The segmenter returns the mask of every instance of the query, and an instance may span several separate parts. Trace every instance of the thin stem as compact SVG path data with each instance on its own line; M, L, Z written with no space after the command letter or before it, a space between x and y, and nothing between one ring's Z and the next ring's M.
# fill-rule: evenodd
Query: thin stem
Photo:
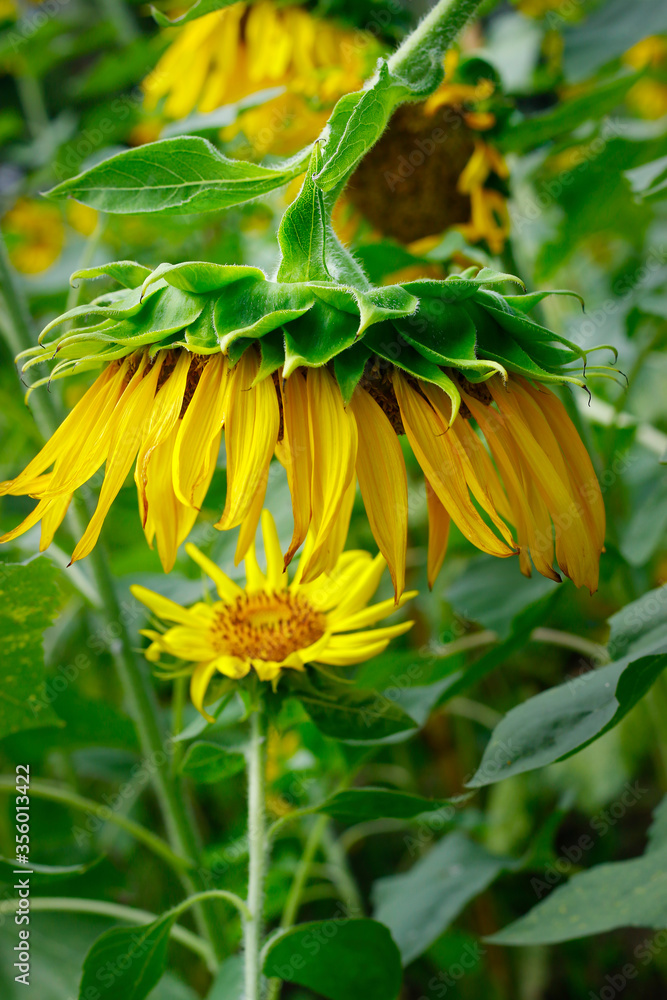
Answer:
M416 82L426 77L437 63L441 62L446 50L480 5L481 0L440 0L390 58L387 64L390 72Z
M107 17L114 26L118 40L124 45L128 45L139 37L139 32L133 14L128 8L124 0L101 0L101 5L104 9Z
M172 736L175 737L183 730L183 719L188 683L188 678L184 676L175 678L173 687L172 704ZM183 754L183 743L180 741L174 741L172 745L172 758L171 762L172 772L176 776Z
M117 920L140 925L151 923L159 919L158 915L145 910L94 899L63 897L33 897L30 901L30 908L34 911L46 911L88 913L109 917ZM212 975L217 971L217 961L215 955L207 942L186 928L175 923L170 930L170 936L203 959ZM11 913L17 909L18 900L11 899L0 902L0 914Z
M30 786L30 794L35 797L61 803L77 810L91 814L102 820L113 824L123 830L163 859L177 872L182 873L194 864L192 859L176 854L167 843L151 831L122 814L70 790L47 781L32 779ZM15 792L15 779L10 776L0 776L0 791Z
M28 71L16 76L15 80L20 102L32 139L38 141L49 123L48 114L39 80Z
M156 697L147 671L139 665L127 623L127 609L121 607L112 577L102 549L98 544L90 555L90 565L103 608L100 636L114 635L108 644L121 685L138 733L142 754L151 768L153 788L157 797L171 846L177 854L197 858L198 844L192 821L185 802L165 765L172 742L163 731ZM0 236L0 284L10 321L10 328L3 330L11 348L17 352L33 345L29 310L8 259L5 246ZM59 417L49 393L33 393L31 399L41 433L47 438L58 427ZM224 953L224 939L222 926L211 907L195 914L199 928L210 940L219 956ZM78 522L78 534L82 533L88 514L84 498L76 495L73 516ZM181 872L181 881L187 895L192 895L199 887L189 873Z
M260 954L262 931L263 897L267 845L265 823L265 742L261 709L251 713L251 734L247 753L248 779L248 833L249 869L247 906L248 912L244 922L245 989L244 1000L261 1000L261 973Z
M303 894L314 858L320 845L321 840L329 820L325 814L317 818L311 828L285 904L280 924L281 929L286 930L294 924L302 899ZM278 1000L282 987L282 979L271 979L269 986L267 1000Z

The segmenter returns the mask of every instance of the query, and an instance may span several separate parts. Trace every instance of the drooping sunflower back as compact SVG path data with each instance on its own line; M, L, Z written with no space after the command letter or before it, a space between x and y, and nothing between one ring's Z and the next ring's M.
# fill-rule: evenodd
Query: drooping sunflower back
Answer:
M171 568L209 489L223 432L227 458L227 497L211 498L221 512L217 529L239 528L237 561L249 550L264 501L272 455L284 465L293 502L294 534L284 560L287 565L310 531L311 544L300 570L304 583L332 570L342 551L358 481L376 542L388 563L397 596L404 590L408 528L408 479L400 439L405 437L424 473L430 525L428 568L431 585L444 559L451 520L478 549L503 558L519 552L522 572L530 574L530 558L541 573L558 580L556 565L577 584L594 590L604 537L604 511L595 473L577 432L547 383L583 383L579 368L587 353L526 317L541 295L503 296L491 289L510 277L490 271L362 291L330 283L269 281L257 268L189 263L150 270L122 261L79 276L111 275L130 286L71 311L47 326L44 337L65 319L88 322L27 353L26 368L50 358L56 362L52 377L62 377L83 366L104 370L40 453L17 478L0 485L0 493L36 497L36 509L1 541L11 540L42 520L42 549L50 543L75 491L105 464L105 474L96 511L72 558L83 558L96 543L104 518L134 462L141 519L149 544L155 543L165 570Z

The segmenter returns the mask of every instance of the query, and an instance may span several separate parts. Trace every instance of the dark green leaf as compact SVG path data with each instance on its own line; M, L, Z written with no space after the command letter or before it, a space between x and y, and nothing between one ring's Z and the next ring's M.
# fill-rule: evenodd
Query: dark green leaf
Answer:
M652 650L662 641L667 647L667 584L648 592L637 600L627 605L609 619L611 628L608 644L611 655L616 659L620 654L632 652L635 656L638 652Z
M51 725L62 725L46 697L42 636L54 619L60 604L57 583L57 569L47 558L40 557L24 565L0 564L0 642L2 649L0 672L0 738L20 730Z
M564 885L559 886L526 915L487 939L494 944L523 946L555 943L606 932L621 927L667 928L667 850L664 846L635 859L596 866L589 870L575 875Z
M271 940L268 946L264 963L264 974L302 985L331 1000L396 1000L400 992L402 978L400 956L389 930L376 920L341 917L326 921L301 924Z
M424 952L446 929L472 899L487 888L508 864L507 859L491 855L482 847L456 831L443 838L406 873L387 877L375 882L373 888L374 916L388 927L399 948L404 964L408 964Z
M239 773L245 767L245 759L242 753L232 751L221 745L204 741L199 741L194 743L189 747L180 769L184 774L198 782L209 783L220 781Z
M451 799L431 800L415 795L383 788L366 787L361 789L349 789L338 792L326 799L316 810L344 823L354 823L382 818L411 819L422 814L442 811L453 814L454 808Z
M118 927L105 932L94 944L85 959L79 991L79 1000L87 1000L92 995L100 996L100 984L104 987L104 1000L144 1000L157 984L164 973L170 932L175 920L175 915L168 914L150 924L132 927Z
M581 750L618 724L648 690L667 665L667 652L635 659L629 657L573 678L567 683L543 692L512 709L495 729L479 769L467 787L481 787L514 775L553 763Z
M315 724L326 735L340 740L354 742L376 742L402 734L408 734L416 729L414 721L389 699L375 692L352 689L344 685L317 686L304 678L293 679L293 693L301 702Z

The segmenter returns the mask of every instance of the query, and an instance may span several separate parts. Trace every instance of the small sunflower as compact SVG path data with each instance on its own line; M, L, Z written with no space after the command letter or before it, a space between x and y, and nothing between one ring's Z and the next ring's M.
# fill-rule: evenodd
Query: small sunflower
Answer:
M331 21L318 18L299 6L280 7L269 0L254 3L238 2L186 24L143 84L146 108L153 111L162 99L164 116L178 121L196 109L203 114L271 88L285 88L282 94L243 113L236 124L225 129L222 136L229 140L242 131L256 154L291 152L312 142L324 127L332 107L342 95L359 89L382 50L372 34L339 26Z
M193 665L186 670L191 676L190 690L193 703L209 721L214 721L205 709L207 690L216 675L240 681L253 670L259 679L276 684L283 671L304 671L307 665L342 667L360 663L384 651L391 639L408 631L414 622L408 621L380 628L367 628L394 612L417 592L407 593L397 602L392 598L368 607L386 565L381 555L373 558L365 551L347 551L338 558L332 570L305 584L300 565L289 583L273 518L266 510L261 515L267 571L263 573L256 558L253 538L245 558L246 585L242 588L193 545L187 545L188 554L214 582L219 600L185 607L139 585L131 587L133 595L167 626L165 631L144 630L141 634L152 640L145 654L149 661L161 664L163 655L176 660L171 676L182 672L182 660Z

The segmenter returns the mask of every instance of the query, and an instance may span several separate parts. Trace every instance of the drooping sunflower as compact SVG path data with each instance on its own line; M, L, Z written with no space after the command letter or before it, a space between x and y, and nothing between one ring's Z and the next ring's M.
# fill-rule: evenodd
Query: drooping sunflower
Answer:
M257 268L191 263L149 269L123 262L81 273L85 278L107 273L129 286L60 316L43 332L47 337L58 323L84 320L84 324L27 353L27 367L47 359L57 360L51 379L87 367L102 367L101 374L44 448L17 478L0 485L0 494L30 495L39 502L23 523L0 539L7 542L42 521L42 549L50 543L75 491L106 463L97 509L71 558L82 559L95 545L106 515L133 464L144 531L168 570L194 522L210 485L223 432L226 450L227 492L218 529L240 527L237 561L248 551L261 513L273 454L284 465L293 503L294 531L285 566L310 533L311 543L299 569L304 584L332 571L343 549L357 481L378 547L388 562L397 596L404 590L408 523L408 485L402 437L424 472L430 524L428 575L432 584L445 556L450 518L469 541L483 551L503 558L519 552L522 572L530 574L530 559L543 575L558 578L554 561L577 584L595 590L604 534L604 509L593 466L565 409L547 384L583 383L580 367L589 353L539 325L526 314L545 293L510 296L492 290L509 277L489 270L365 290L323 281L271 281Z
M170 676L183 672L182 661L192 664L184 669L191 677L191 701L208 720L214 721L205 709L208 688L216 674L238 681L254 671L260 680L276 684L283 670L304 671L307 665L342 667L357 664L383 652L391 639L408 631L414 622L408 621L380 628L368 628L393 613L417 592L405 593L397 604L393 598L367 606L377 589L386 564L381 554L373 559L367 551L347 551L340 555L330 572L318 575L307 584L302 575L303 558L289 583L274 522L267 510L261 516L267 571L261 570L256 557L253 537L245 557L246 585L242 588L193 545L187 545L188 554L214 582L219 600L198 603L189 609L139 585L132 586L132 592L161 622L168 623L164 632L146 628L141 634L152 640L145 654L148 660L167 668L161 658L166 655L174 665Z
M319 18L300 6L279 6L270 0L260 0L254 3L238 2L184 25L151 74L144 81L145 107L152 111L163 100L162 111L167 119L179 120L196 109L202 114L273 88L284 88L282 93L256 107L245 110L236 123L225 128L222 136L229 140L242 131L256 155L290 153L314 141L326 122L331 109L341 95L357 90L372 70L381 48L372 33L343 27L327 19Z

